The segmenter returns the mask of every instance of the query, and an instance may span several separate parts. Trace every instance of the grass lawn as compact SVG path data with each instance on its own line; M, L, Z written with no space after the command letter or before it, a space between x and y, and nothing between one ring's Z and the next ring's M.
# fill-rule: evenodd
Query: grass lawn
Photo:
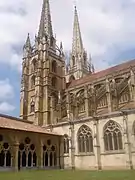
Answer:
M0 180L135 180L135 171L98 171L76 171L56 170L36 171L32 170L34 171L24 171L16 173L14 172L0 172Z

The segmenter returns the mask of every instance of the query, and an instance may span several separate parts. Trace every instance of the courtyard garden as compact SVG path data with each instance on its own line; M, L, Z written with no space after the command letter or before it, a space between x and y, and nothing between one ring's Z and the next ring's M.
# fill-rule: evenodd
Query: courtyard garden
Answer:
M134 180L135 178L135 171L127 171L129 170L121 171L81 171L75 170L77 171L63 170L49 170L43 171L35 170L37 171L30 170L32 171L23 171L15 173L16 172L0 172L0 180Z

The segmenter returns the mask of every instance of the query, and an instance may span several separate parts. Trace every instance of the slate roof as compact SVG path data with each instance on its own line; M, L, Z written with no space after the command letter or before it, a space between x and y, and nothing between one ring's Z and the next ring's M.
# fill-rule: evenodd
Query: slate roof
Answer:
M83 78L77 80L73 80L70 84L67 85L69 89L70 88L75 88L73 87L77 86L87 83L95 81L100 79L101 78L111 75L124 70L125 69L126 71L126 69L131 67L134 66L135 66L135 59L130 61L129 61L109 68L98 72L93 74L89 74Z

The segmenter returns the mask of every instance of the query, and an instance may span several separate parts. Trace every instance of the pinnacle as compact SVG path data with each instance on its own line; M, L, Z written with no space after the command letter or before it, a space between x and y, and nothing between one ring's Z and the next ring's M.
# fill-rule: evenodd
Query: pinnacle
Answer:
M74 20L73 35L72 50L72 54L77 55L75 54L82 53L83 49L83 44L81 34L79 22L77 10L76 5L75 7L74 16Z
M54 36L53 35L52 24L51 20L51 16L50 9L49 0L43 0L42 10L41 14L41 18L39 28L38 36L42 38L44 35L48 35L50 37Z

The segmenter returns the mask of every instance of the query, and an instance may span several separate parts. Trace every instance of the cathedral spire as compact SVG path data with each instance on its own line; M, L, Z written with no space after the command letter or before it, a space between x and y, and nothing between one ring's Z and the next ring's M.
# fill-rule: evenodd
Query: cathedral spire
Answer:
M42 9L41 18L39 28L38 36L42 38L44 35L48 35L50 37L54 36L53 35L52 24L51 20L51 16L50 9L49 0L43 0L43 4Z
M77 55L78 53L82 53L84 49L83 48L83 44L81 34L79 22L77 10L76 6L75 5L74 19L73 34L72 50L72 55Z
M28 32L27 38L25 43L24 48L30 48L31 47L30 36Z

